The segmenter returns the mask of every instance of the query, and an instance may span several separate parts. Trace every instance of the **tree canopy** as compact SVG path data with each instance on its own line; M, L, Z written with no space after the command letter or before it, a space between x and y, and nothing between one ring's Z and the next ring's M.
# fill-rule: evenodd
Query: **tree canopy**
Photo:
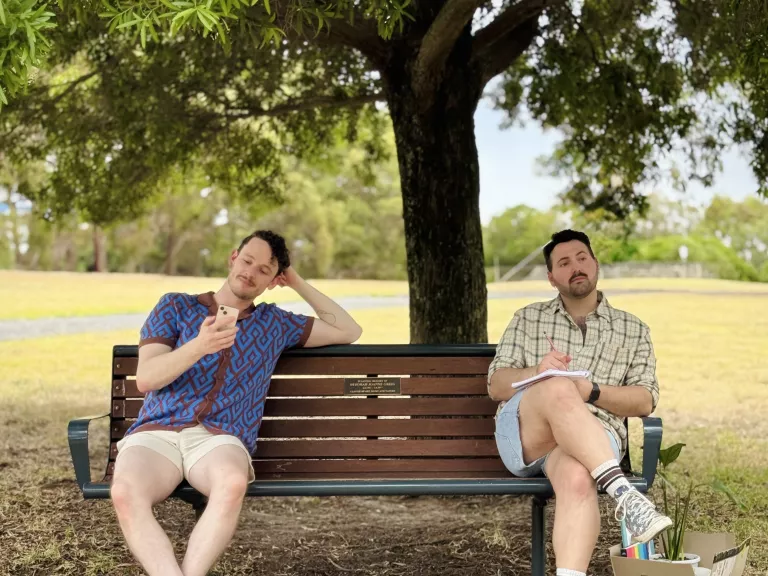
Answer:
M284 155L321 161L332 143L344 138L358 141L366 152L361 170L381 158L383 134L394 131L401 182L411 297L411 331L414 342L473 342L487 339L482 237L478 206L479 185L473 114L489 80L502 75L494 99L510 116L560 129L566 136L549 161L550 170L569 177L567 201L621 220L647 208L638 186L667 176L682 185L694 178L710 184L725 146L739 144L748 152L761 194L768 192L768 122L765 35L767 18L762 0L583 0L337 0L87 0L48 6L39 0L0 0L0 39L0 85L12 98L0 116L0 152L22 159L47 159L52 171L50 185L37 190L35 200L50 206L50 217L77 209L99 224L139 215L173 167L195 165L241 200L279 199L285 183ZM45 56L29 90L21 95L33 64ZM673 152L682 152L690 161L675 167L668 163Z

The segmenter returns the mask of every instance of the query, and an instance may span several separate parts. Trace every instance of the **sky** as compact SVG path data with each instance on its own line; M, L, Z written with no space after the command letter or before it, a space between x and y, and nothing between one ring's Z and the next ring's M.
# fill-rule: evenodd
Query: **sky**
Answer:
M558 130L543 131L536 121L529 121L525 126L506 129L500 128L506 117L504 111L494 110L490 100L486 98L481 101L475 115L475 127L480 169L480 211L483 224L487 224L493 216L501 214L505 209L520 204L525 204L538 209L546 209L558 202L557 195L565 189L567 181L547 176L538 165L537 158L551 155L562 135ZM716 176L713 187L706 188L694 182L689 184L685 199L697 205L707 204L715 194L728 196L738 201L756 193L757 185L746 155L734 148L723 156L723 171ZM679 197L670 186L662 184L653 189L664 194Z

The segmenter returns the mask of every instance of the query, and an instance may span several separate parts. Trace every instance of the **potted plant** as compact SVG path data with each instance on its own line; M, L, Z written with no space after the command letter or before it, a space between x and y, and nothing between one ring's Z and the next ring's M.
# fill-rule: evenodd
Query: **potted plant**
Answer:
M660 477L664 512L673 521L673 525L667 529L660 535L661 541L661 553L653 555L651 559L666 562L692 565L697 574L705 569L696 570L701 559L698 555L685 552L683 546L688 523L692 499L697 489L707 487L727 495L730 500L743 509L743 505L737 500L735 496L723 483L718 480L700 484L694 484L693 480L689 477L684 489L680 490L672 481L668 469L679 457L685 444L679 443L659 451L659 468L656 473Z

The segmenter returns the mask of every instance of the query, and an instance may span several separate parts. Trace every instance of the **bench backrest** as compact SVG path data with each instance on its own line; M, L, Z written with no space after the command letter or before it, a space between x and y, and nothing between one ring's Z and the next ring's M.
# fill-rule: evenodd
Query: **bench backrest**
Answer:
M278 363L270 387L253 462L257 477L273 479L367 478L489 478L510 476L498 456L494 438L494 417L498 404L487 397L486 381L488 367L496 349L492 345L447 346L392 345L383 346L354 345L290 351L284 353ZM137 416L144 399L134 380L138 359L136 346L116 346L113 353L111 417L111 446L107 476L111 476L117 443Z

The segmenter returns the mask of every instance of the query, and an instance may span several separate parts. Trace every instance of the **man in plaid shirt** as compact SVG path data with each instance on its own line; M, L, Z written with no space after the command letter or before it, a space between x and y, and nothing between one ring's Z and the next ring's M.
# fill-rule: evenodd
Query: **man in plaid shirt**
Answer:
M617 501L616 519L624 520L634 542L647 542L673 523L658 512L648 499L629 485L618 464L628 447L623 418L648 416L655 409L659 395L654 354L648 327L635 316L612 307L597 286L599 267L586 234L568 229L553 235L544 250L550 284L560 293L553 301L531 304L516 312L498 345L496 355L489 368L489 396L501 403L496 419L496 440L501 458L512 473L522 477L545 473L552 483L556 496L553 544L556 556L557 576L585 576L599 534L600 522L596 485ZM519 392L510 385L548 370L589 370L592 378L552 377Z

